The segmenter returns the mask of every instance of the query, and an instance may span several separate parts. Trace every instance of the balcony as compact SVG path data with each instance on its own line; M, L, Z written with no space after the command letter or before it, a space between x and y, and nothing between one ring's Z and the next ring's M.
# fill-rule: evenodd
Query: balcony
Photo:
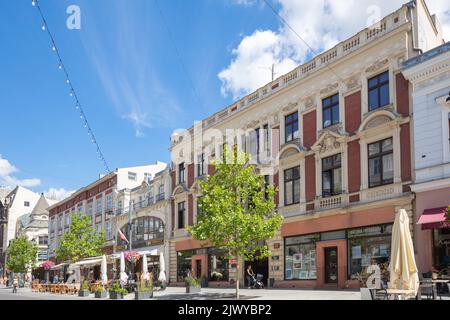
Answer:
M341 195L337 195L328 197L318 197L315 201L315 208L317 208L317 210L325 210L337 208L348 205L348 195L346 194L339 194Z

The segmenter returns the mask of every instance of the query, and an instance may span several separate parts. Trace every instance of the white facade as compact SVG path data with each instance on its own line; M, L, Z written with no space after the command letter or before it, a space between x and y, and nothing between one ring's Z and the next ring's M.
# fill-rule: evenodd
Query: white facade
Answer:
M445 101L449 98L450 84L450 43L447 43L420 56L405 63L406 68L403 72L405 76L412 82L413 88L412 101L413 99L414 125L414 144L415 178L416 190L421 184L442 179L450 179L450 141L449 130L450 108L450 101ZM446 182L450 186L450 180Z
M6 249L8 247L10 240L14 239L16 234L16 229L17 219L22 216L31 213L36 204L40 197L39 194L25 188L18 186L13 191L9 193L5 200L7 204L7 218L6 231L2 246Z

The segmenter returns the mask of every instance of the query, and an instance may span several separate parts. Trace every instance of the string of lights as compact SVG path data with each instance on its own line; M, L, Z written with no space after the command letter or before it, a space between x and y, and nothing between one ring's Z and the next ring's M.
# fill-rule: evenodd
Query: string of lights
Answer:
M46 31L50 39L53 51L57 57L58 61L58 67L64 74L67 84L69 88L69 95L74 99L76 111L79 113L80 120L86 129L92 143L96 147L96 151L99 159L108 173L112 172L102 152L95 136L93 132L83 109L75 89L70 78L68 71L64 63L52 33L51 32L42 10L37 0L32 0L32 6L36 7L40 15L42 21L42 25L41 27L42 31Z

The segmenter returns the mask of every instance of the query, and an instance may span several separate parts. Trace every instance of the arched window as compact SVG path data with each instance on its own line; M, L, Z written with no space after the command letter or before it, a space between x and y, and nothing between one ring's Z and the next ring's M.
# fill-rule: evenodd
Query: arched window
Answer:
M132 220L133 229L132 236L132 246L134 247L147 246L156 243L164 241L164 228L162 220L158 218L154 217L140 217ZM128 240L130 240L129 233L129 225L127 224L121 228L121 232L125 235ZM120 239L120 236L117 236L117 240L119 245L127 245L126 241Z

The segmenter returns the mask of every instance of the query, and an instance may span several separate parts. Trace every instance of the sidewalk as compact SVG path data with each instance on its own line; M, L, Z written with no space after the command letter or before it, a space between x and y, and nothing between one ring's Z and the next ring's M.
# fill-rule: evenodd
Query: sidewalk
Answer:
M258 290L244 289L240 289L241 300L360 300L360 292L347 290L343 291L309 290L289 289L262 289ZM163 291L155 291L153 300L234 300L235 289L227 288L202 288L200 294L185 294L185 287L168 287ZM0 290L0 300L88 300L101 300L95 298L93 293L88 297L80 297L72 295L32 292L30 288L20 288L16 294L12 294L12 289L1 285ZM134 294L128 294L123 300L134 300Z

